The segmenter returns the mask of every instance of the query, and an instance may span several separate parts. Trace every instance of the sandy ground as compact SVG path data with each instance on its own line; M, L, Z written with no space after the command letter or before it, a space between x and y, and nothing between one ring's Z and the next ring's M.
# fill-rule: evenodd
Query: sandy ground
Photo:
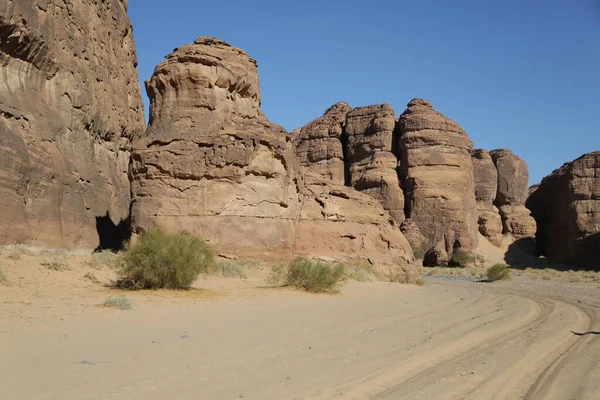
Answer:
M3 254L0 263L9 281L0 285L0 399L247 399L579 399L600 400L600 284L595 282L535 281L523 276L503 283L429 283L422 287L387 283L347 283L340 295L314 295L294 290L264 288L264 270L251 271L247 279L201 278L192 292L125 292L134 309L122 311L101 306L107 296L124 296L121 292L103 286L115 276L109 268L90 267L85 257L67 257L71 271L55 272L40 264L44 257L23 255L16 261ZM97 284L83 277L90 272L100 281Z

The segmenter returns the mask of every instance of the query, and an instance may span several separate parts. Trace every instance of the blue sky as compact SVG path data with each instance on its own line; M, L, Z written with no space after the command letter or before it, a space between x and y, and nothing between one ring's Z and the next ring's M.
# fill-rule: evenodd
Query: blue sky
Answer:
M245 50L258 61L263 111L271 121L280 124L290 131L319 116L334 102L345 101L352 106L387 103L400 115L412 97L427 98L440 111L461 124L479 149L509 148L528 162L531 184L535 183L563 163L600 148L600 0L510 0L330 1L244 1L202 2L194 0L129 0L129 8L138 52L140 80L149 79L155 66L176 47L202 36L215 36Z

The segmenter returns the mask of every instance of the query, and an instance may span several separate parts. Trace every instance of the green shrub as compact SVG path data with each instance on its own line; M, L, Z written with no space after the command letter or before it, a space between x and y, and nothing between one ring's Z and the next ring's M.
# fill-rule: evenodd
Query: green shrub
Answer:
M476 260L472 255L465 251L460 249L455 249L450 260L449 265L453 267L464 267L468 264L472 263Z
M110 250L103 250L98 252L93 253L90 257L86 262L87 265L94 269L102 269L103 267L116 268L119 266L120 259L120 255Z
M365 263L364 264L346 265L344 269L345 271L345 277L348 279L360 282L371 282L379 280L378 273L375 266L371 264Z
M495 264L487 270L486 275L489 281L510 280L511 278L510 270L508 269L507 265L503 264Z
M51 258L42 261L41 265L44 266L53 271L61 272L68 271L71 269L68 264L65 256L61 255L56 255Z
M222 260L217 262L211 272L217 275L224 277L233 277L243 279L248 278L243 267L240 263L230 260Z
M345 278L344 266L338 263L330 264L324 262L311 260L300 257L286 265L274 266L268 280L269 283L300 288L313 293L322 292L331 292L336 291L337 287Z
M122 297L108 297L103 304L105 307L114 308L121 310L130 310L132 309L132 305L131 301L126 298Z
M206 243L200 239L186 233L167 234L157 229L143 232L139 237L137 243L132 246L128 246L122 256L122 264L119 270L119 278L118 287L130 289L156 289L160 288L175 289L188 289L196 279L201 272L209 272L214 266L214 256L212 251Z

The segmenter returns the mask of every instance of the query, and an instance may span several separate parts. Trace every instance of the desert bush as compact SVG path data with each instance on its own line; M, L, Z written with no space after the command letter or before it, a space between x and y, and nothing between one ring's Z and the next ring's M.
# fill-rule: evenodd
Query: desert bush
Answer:
M0 283L7 281L7 278L3 268L2 267L1 265L0 268Z
M68 264L65 256L61 255L56 255L51 258L42 261L41 265L46 267L51 270L61 272L68 271L71 269Z
M132 246L128 246L122 256L122 264L119 269L119 287L136 290L141 289L156 289L160 288L175 289L188 289L196 279L200 273L210 271L214 266L214 256L212 251L206 243L200 239L186 233L169 234L157 229L143 232L139 237L136 244Z
M333 292L345 278L344 266L338 263L330 264L300 257L286 265L274 266L267 281L271 284L296 287L313 293L322 292Z
M375 266L367 263L362 263L364 264L346 265L344 269L346 278L352 280L360 282L371 282L379 280L379 276Z
M465 267L467 264L472 263L476 260L475 259L472 255L465 251L460 249L456 249L453 253L451 259L449 263L450 266L455 267Z
M105 307L114 308L121 310L131 310L132 308L132 304L130 300L124 297L108 297L103 304Z
M120 254L116 253L111 250L103 250L98 252L93 253L90 257L85 263L89 266L94 269L102 269L103 267L116 268L120 265Z
M84 275L84 279L86 279L90 281L92 283L97 284L101 283L99 281L93 273L89 272Z
M503 264L495 264L487 270L486 275L489 281L494 281L503 280L507 280L511 279L511 275L507 265Z
M247 277L243 266L239 262L231 260L221 260L216 262L210 272L223 277L233 277L237 278L246 279Z
M22 257L22 253L19 248L15 248L9 253L8 257L10 260L17 261L21 259Z

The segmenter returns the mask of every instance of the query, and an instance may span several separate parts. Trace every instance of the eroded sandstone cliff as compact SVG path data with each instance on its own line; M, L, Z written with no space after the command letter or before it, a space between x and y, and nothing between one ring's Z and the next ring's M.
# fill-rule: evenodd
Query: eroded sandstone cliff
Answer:
M150 122L146 137L135 141L132 159L132 226L135 232L158 226L169 231L186 230L204 238L218 251L246 256L283 257L300 254L330 259L367 259L381 264L407 266L413 258L411 249L396 225L378 202L369 196L344 186L343 149L341 145L341 126L346 105L335 105L322 119L315 121L294 138L300 160L296 156L292 139L281 127L269 122L261 112L257 65L245 52L215 38L201 37L192 44L179 47L158 66L146 86L151 101Z
M65 248L94 248L101 245L118 243L121 234L127 230L130 200L128 173L130 141L144 132L144 120L136 68L136 56L131 26L126 13L127 1L119 0L66 2L57 0L16 0L0 2L0 132L0 244L21 243L44 247Z
M537 229L536 240L540 254L556 262L579 265L600 270L600 151L586 154L575 160L564 165L543 179L540 185L532 191L527 201L527 206L531 211L537 223Z

